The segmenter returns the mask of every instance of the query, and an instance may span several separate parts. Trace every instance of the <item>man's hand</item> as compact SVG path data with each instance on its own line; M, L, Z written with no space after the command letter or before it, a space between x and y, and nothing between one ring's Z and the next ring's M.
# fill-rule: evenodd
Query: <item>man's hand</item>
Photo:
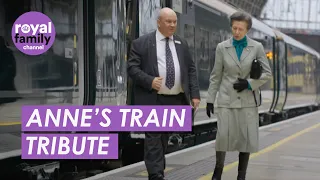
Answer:
M199 99L192 99L192 105L194 109L197 109L199 107L200 101Z
M160 77L155 77L152 83L152 88L158 91L160 90L162 83L162 79L164 78Z

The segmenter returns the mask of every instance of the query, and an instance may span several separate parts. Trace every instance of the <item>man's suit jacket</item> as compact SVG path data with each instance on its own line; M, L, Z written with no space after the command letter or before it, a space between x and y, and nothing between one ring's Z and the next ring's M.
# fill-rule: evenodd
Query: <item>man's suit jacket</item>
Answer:
M215 103L216 97L218 91L217 102L218 107L234 108L251 107L255 107L256 105L252 91L254 91L258 105L260 101L258 89L269 80L272 76L270 67L263 47L261 43L247 37L248 46L244 48L239 62L235 48L232 44L232 38L222 42L217 45L215 56L215 63L214 67L210 76L210 84L208 90L207 103ZM256 80L250 78L250 74L251 66L252 62L255 58L259 60L263 68L262 74L260 79ZM236 83L238 78L247 79L250 85L252 90L246 89L239 93L233 88L233 84Z
M134 97L132 101L136 105L156 105L157 101L157 91L152 88L152 82L155 77L159 77L158 65L157 58L157 54L156 31L147 34L142 36L132 41L131 48L127 64L127 71L129 75L133 82L132 93ZM200 99L200 96L198 82L196 68L194 63L191 57L187 43L177 35L173 35L174 42L177 53L178 59L180 64L181 80L182 88L185 94L186 101L186 105L190 105L190 100L194 98Z

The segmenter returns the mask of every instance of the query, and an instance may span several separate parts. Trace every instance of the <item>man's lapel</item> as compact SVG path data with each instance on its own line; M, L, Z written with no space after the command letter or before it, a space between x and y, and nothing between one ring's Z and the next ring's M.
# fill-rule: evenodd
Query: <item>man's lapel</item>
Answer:
M148 57L151 59L148 59L154 62L150 64L153 64L153 69L156 77L157 76L158 78L159 74L157 58L157 49L155 48L157 48L156 44L157 46L156 39L156 31L154 31L149 38L149 45L150 49Z
M181 40L178 36L174 35L173 38L174 43L176 50L180 66L181 67L183 67L183 52L184 54Z

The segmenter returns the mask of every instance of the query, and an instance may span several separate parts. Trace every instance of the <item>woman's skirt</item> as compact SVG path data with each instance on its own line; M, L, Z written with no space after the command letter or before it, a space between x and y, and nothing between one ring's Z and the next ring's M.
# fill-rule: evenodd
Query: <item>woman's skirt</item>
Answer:
M218 128L216 138L216 143L215 147L216 151L231 151L248 152L253 153L258 151L259 147L259 116L257 107L252 107L248 108L218 108L217 117L217 124Z

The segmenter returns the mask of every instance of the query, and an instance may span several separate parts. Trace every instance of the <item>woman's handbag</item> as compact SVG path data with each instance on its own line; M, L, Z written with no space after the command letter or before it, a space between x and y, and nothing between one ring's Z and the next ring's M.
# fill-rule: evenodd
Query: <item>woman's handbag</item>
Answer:
M255 79L259 79L261 77L262 73L262 66L260 62L256 59L254 59L251 66L250 78Z
M251 66L250 77L250 78L255 79L259 79L261 77L262 73L262 68L263 70L261 63L256 59L254 59ZM256 95L255 97L255 93L256 92L252 91L257 108L258 107L260 106L262 101L261 92L260 87L259 90L260 102L261 103L257 104Z

